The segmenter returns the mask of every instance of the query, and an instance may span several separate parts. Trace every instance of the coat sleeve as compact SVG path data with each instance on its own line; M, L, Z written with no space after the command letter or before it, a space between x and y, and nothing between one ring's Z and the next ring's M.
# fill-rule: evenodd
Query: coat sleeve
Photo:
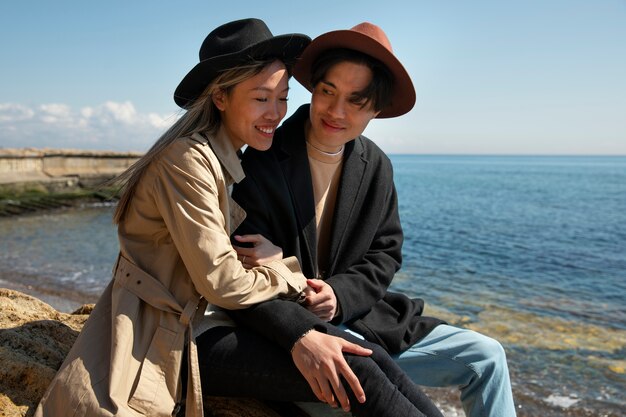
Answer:
M229 315L238 323L246 326L274 342L286 350L289 351L302 335L313 328L323 331L325 322L294 301L277 299L255 305L249 308L233 311L229 311Z
M224 184L218 183L218 179L223 178L220 165L201 144L187 145L175 145L157 161L157 174L154 181L153 196L172 239L198 292L210 303L228 309L238 309L280 296L296 298L306 286L306 281L295 258L290 258L247 270L240 263L226 230L226 214L220 210L219 197L227 198Z
M271 300L248 308L229 312L230 316L237 322L250 328L289 351L300 337L312 328L323 328L323 321L296 302L283 300ZM278 209L268 207L266 194L262 193L254 177L248 176L234 188L233 197L246 211L247 217L237 230L236 234L244 234L259 233L276 244L278 237L274 230L275 225L272 217L280 216ZM267 167L268 161L264 159L266 165L256 167L258 173L261 168Z
M396 190L393 182L392 168L388 167L382 177L386 178L385 182L373 185L377 190L388 190L387 194L378 196L381 206L380 215L375 217L364 214L370 209L364 206L377 204L369 199L358 210L363 214L359 217L369 224L363 224L361 228L353 227L347 238L351 239L353 248L348 250L349 255L338 259L339 265L335 270L340 272L330 276L326 281L333 288L339 304L339 315L333 320L334 324L349 322L366 314L380 300L385 296L395 274L399 270L402 260L402 251L403 235L399 215Z

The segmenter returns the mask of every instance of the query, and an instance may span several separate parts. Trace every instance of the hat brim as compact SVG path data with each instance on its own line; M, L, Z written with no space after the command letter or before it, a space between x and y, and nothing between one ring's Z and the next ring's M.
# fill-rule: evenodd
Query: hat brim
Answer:
M406 113L412 109L416 100L415 90L409 74L404 67L391 51L374 39L362 33L350 30L338 30L323 34L314 39L304 51L294 67L294 77L308 90L312 92L314 88L311 84L311 73L312 65L321 53L327 50L341 48L356 50L372 57L383 63L393 75L394 81L392 93L392 102L390 106L380 111L377 118L387 118L396 117Z
M222 55L201 61L184 77L175 90L174 97L176 104L183 108L187 108L195 99L199 97L212 80L220 73L251 61L269 58L274 58L288 61L295 60L311 40L308 36L301 34L287 34L273 37L255 44L235 53Z

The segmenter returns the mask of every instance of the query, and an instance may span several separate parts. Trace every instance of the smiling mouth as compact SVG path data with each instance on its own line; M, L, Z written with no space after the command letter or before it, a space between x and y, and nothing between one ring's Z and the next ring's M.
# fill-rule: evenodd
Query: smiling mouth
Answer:
M339 130L343 129L343 127L327 121L323 119L322 118L322 123L326 126L330 128L335 130Z
M260 131L265 134L272 134L274 133L276 128L274 127L266 127L256 126L256 129Z

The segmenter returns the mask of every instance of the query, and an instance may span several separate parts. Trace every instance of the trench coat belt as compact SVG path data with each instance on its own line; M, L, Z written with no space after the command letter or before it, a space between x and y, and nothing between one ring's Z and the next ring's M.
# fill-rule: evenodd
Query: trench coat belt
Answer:
M178 315L180 324L186 328L188 340L188 374L186 404L186 417L203 417L203 406L197 349L193 333L192 322L201 299L200 295L187 302L184 309L162 283L120 254L119 255L114 274L116 282L146 303L159 310Z

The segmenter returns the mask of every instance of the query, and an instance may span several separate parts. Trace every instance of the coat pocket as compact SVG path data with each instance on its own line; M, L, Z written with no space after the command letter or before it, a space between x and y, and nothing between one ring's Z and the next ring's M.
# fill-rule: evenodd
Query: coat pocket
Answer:
M176 346L177 340L182 345L183 339L179 333L159 326L153 336L150 346L142 363L135 389L129 400L128 405L135 410L145 415L152 416L170 416L175 406L173 393L168 392L166 377L172 378L172 375L178 375L177 371L170 369L176 362L175 357Z

